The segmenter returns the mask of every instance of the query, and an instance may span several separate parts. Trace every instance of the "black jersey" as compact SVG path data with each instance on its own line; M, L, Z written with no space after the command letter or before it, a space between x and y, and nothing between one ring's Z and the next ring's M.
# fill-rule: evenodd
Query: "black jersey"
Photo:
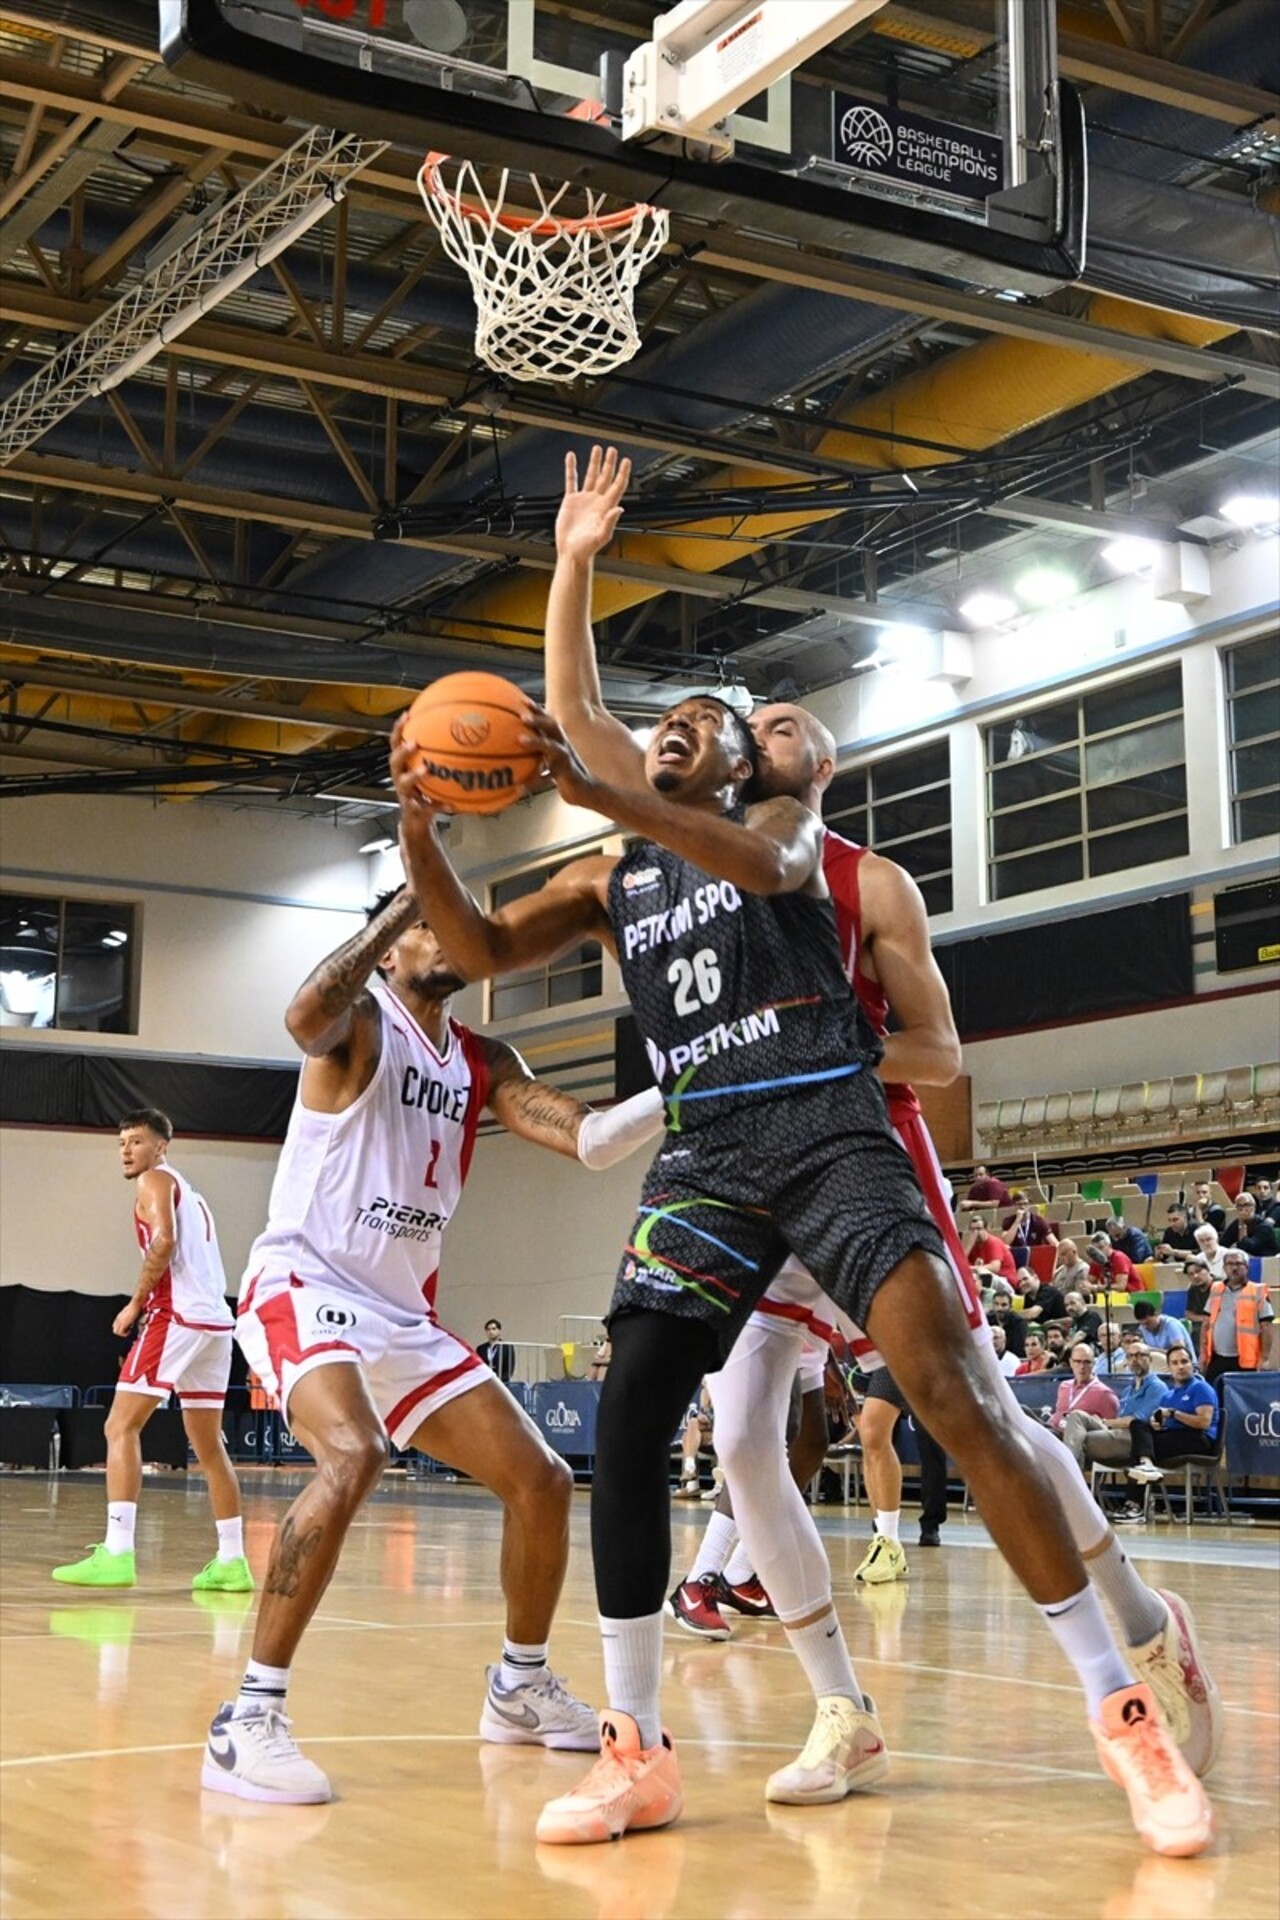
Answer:
M883 1043L868 1023L848 985L832 905L800 892L763 896L743 892L651 842L640 842L624 855L610 877L608 903L624 983L668 1109L668 1125L678 1131L710 1125L733 1110L854 1073L882 1058Z

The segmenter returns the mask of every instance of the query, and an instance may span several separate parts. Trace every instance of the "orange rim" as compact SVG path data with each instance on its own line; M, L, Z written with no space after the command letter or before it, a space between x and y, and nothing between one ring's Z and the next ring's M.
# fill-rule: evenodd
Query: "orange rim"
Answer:
M455 212L480 226L499 226L511 233L531 232L544 237L588 231L617 232L656 210L646 203L638 203L609 214L563 219L504 212L494 214L467 196L446 186L440 176L440 167L454 157L446 152L429 152L418 176L424 194L447 203Z

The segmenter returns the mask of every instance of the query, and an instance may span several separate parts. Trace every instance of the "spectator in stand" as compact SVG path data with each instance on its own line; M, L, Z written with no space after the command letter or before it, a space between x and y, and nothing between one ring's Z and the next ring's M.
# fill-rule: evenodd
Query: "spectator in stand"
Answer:
M1092 1413L1104 1419L1114 1418L1119 1410L1116 1394L1096 1378L1094 1350L1086 1342L1072 1348L1070 1355L1071 1378L1061 1383L1048 1425L1061 1438L1067 1417L1077 1412Z
M1223 1249L1238 1249L1252 1257L1263 1258L1275 1255L1280 1249L1276 1229L1270 1221L1259 1216L1255 1196L1250 1192L1242 1192L1234 1202L1235 1218L1220 1235Z
M1098 1328L1095 1344L1096 1350L1096 1371L1099 1376L1123 1375L1129 1371L1127 1354L1124 1345L1124 1338L1119 1323L1113 1316L1102 1320Z
M1133 1313L1138 1325L1138 1332L1145 1347L1168 1354L1175 1345L1183 1345L1191 1352L1190 1338L1183 1323L1147 1300L1141 1300L1133 1304Z
M514 1375L516 1358L514 1346L502 1338L502 1323L495 1318L485 1322L485 1339L476 1349L477 1354L503 1384L509 1384Z
M1025 1356L1016 1369L1017 1376L1037 1374L1046 1370L1047 1358L1043 1335L1033 1326L1025 1331Z
M1207 1224L1220 1234L1226 1225L1226 1214L1224 1208L1213 1199L1211 1183L1206 1181L1196 1182L1193 1188L1193 1200L1188 1211L1192 1225Z
M1113 1215L1103 1223L1113 1249L1125 1255L1132 1264L1138 1264L1149 1261L1154 1257L1150 1240L1144 1232L1129 1224L1122 1218Z
M1163 1479L1161 1461L1193 1454L1214 1455L1217 1451L1217 1437L1222 1416L1214 1389L1197 1374L1190 1349L1178 1343L1169 1349L1169 1362L1172 1385L1166 1388L1166 1401L1145 1420L1137 1417L1130 1422L1130 1478L1141 1482Z
M1005 1277L1012 1288L1017 1276L1017 1266L1010 1249L1000 1237L989 1230L987 1216L980 1209L969 1212L967 1230L962 1242L965 1255L974 1273Z
M1069 1349L1084 1342L1096 1356L1096 1337L1102 1322L1102 1314L1087 1303L1085 1295L1079 1291L1074 1290L1066 1296L1065 1304L1070 1318L1066 1333L1066 1343Z
M1152 1413L1166 1403L1168 1390L1152 1371L1150 1356L1140 1348L1135 1354L1130 1378L1120 1397L1116 1415L1108 1419L1081 1408L1069 1414L1063 1425L1063 1440L1084 1473L1095 1463L1118 1464L1131 1459L1130 1430L1133 1419L1149 1421Z
M1258 1217L1267 1221L1274 1227L1280 1228L1280 1198L1271 1179L1258 1176L1249 1182L1249 1190L1255 1199Z
M587 1369L586 1378L590 1380L602 1380L607 1372L611 1357L611 1343L606 1333L595 1342L593 1357Z
M1041 1324L1067 1318L1066 1299L1056 1283L1043 1283L1032 1269L1027 1269L1021 1277L1023 1305L1022 1313L1024 1320Z
M1079 1288L1089 1283L1091 1272L1074 1239L1067 1238L1058 1242L1051 1284L1064 1294L1073 1288Z
M1091 1237L1086 1249L1086 1261L1090 1271L1091 1283L1097 1288L1105 1287L1109 1291L1141 1291L1142 1281L1128 1255L1113 1245L1108 1231L1100 1230Z
M1017 1358L1021 1358L1025 1350L1026 1325L1023 1314L1013 1306L1014 1296L1012 1286L1006 1280L1000 1279L993 1284L991 1305L987 1318L993 1328L1004 1331L1007 1350Z
M991 1174L985 1165L977 1165L974 1170L974 1179L966 1194L966 1202L984 1204L1007 1209L1012 1203L1012 1195L1001 1179Z
M1229 1249L1224 1256L1225 1279L1213 1281L1209 1295L1206 1320L1201 1335L1201 1361L1206 1379L1214 1385L1224 1373L1256 1370L1274 1365L1275 1329L1274 1314L1265 1285L1249 1278L1249 1257L1239 1249Z
M1190 1223L1188 1211L1184 1205L1173 1204L1167 1210L1167 1222L1165 1232L1155 1250L1157 1258L1162 1261L1183 1265L1199 1252L1195 1232Z
M1020 1369L1019 1357L1008 1348L1006 1331L1003 1325L998 1322L992 1322L992 1339L995 1356L1001 1372L1010 1377L1016 1374Z
M1200 1340L1207 1318L1207 1309L1211 1286L1215 1277L1222 1278L1212 1274L1208 1263L1201 1254L1196 1254L1185 1264L1184 1273L1187 1283L1187 1295L1183 1318L1194 1339Z
M1032 1206L1026 1194L1020 1189L1014 1189L1012 1195L1014 1210L1001 1219L1000 1234L1013 1253L1018 1266L1025 1265L1030 1249L1037 1246L1057 1246L1057 1239L1043 1215Z
M1216 1229L1206 1224L1202 1224L1194 1229L1200 1256L1208 1270L1212 1279L1221 1279L1223 1275L1223 1248Z
M1046 1355L1046 1371L1063 1371L1067 1369L1069 1360L1065 1331L1061 1325L1053 1324L1047 1327L1044 1336Z

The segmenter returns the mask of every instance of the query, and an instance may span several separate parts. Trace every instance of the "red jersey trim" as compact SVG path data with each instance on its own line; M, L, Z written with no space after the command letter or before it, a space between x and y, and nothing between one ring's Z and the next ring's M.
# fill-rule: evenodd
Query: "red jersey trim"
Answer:
M389 1434L394 1434L413 1410L429 1398L468 1372L483 1369L483 1363L474 1351L469 1351L465 1359L446 1371L436 1374L404 1397L386 1416L384 1422Z

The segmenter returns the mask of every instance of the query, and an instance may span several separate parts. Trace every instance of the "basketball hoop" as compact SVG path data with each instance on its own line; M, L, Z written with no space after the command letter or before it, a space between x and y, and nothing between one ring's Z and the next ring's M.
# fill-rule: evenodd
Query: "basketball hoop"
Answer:
M505 210L510 170L502 169L495 192L487 193L472 162L437 152L429 153L417 179L423 200L448 255L467 272L477 309L476 354L493 371L518 380L568 382L580 376L602 374L632 359L640 345L633 300L640 275L668 241L669 213L643 203L605 211L607 196L565 181L550 191L533 174L527 176L541 210L535 214Z

